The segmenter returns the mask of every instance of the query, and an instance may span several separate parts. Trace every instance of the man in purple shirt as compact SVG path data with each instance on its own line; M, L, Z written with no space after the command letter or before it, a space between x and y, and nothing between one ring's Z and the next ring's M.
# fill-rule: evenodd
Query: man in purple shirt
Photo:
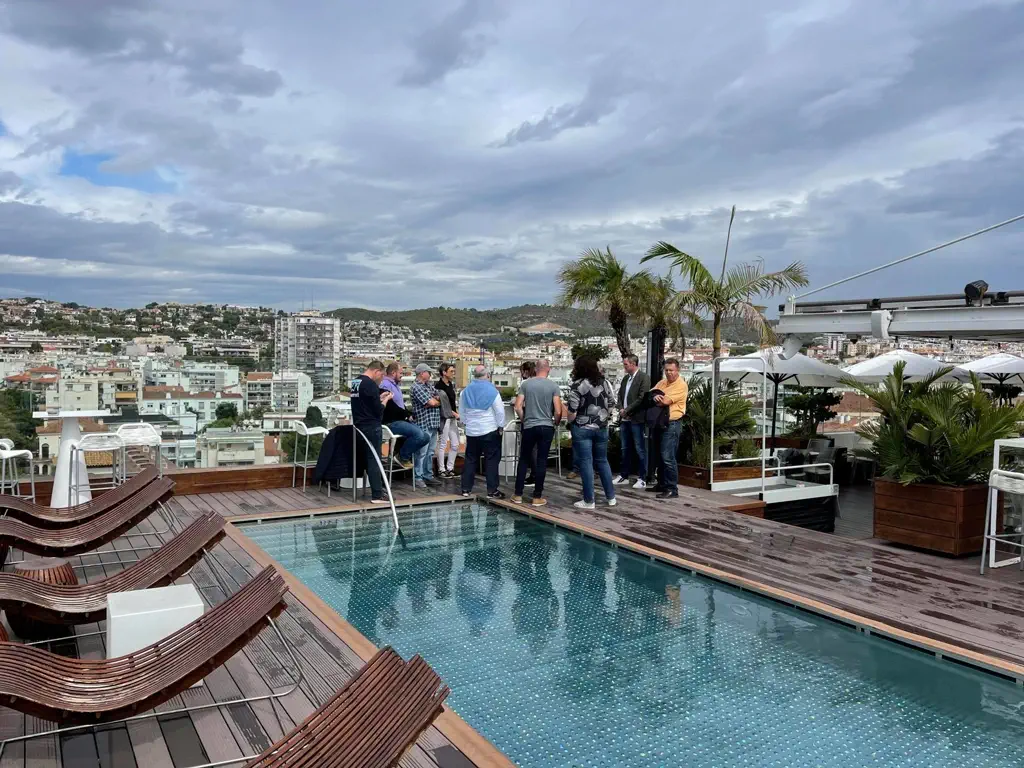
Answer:
M398 419L391 421L385 420L385 425L396 435L404 438L399 449L398 460L405 469L413 468L412 457L431 441L428 433L414 422L409 420L413 414L409 414L407 418ZM401 362L392 362L387 367L380 388L392 394L392 402L400 408L404 409L404 399L400 386L403 372Z

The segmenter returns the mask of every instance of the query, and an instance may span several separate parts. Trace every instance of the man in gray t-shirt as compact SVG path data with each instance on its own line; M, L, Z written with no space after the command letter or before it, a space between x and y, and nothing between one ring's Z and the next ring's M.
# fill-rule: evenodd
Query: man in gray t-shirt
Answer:
M537 459L534 469L535 488L532 503L533 507L546 505L543 492L547 461L556 426L560 422L562 411L559 385L549 379L550 363L546 360L538 360L536 366L536 373L534 377L524 380L515 400L515 411L520 421L522 435L515 490L512 501L521 504L527 471L531 464L530 458L535 450Z

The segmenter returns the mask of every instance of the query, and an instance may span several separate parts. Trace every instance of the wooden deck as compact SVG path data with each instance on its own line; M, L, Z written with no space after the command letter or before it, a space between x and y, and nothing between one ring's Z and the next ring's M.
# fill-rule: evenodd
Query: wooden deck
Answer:
M1018 678L1024 678L1024 575L1010 567L981 578L977 573L977 557L956 560L908 550L870 539L870 488L847 495L836 535L816 533L730 511L731 498L683 488L679 500L657 501L652 494L621 488L618 507L576 510L571 503L580 497L579 485L548 474L548 506L538 509L502 502L502 506L545 520L873 631ZM277 703L260 702L173 716L12 745L3 753L0 768L180 768L257 753L335 692L373 650L370 643L289 575L289 608L279 622L288 642L297 649L304 676L300 688ZM330 498L319 489L259 488L175 496L169 505L183 524L207 508L235 521L335 513L368 508L363 497L353 506L350 492L334 492ZM266 630L243 651L206 679L205 686L188 691L160 710L288 690L290 683L287 655L271 632ZM407 768L506 768L511 764L454 714L447 712L400 763ZM269 558L231 525L229 538L189 574L209 603L225 599L209 561L215 561L220 576L233 591ZM98 552L73 559L85 579L97 579L115 572L133 559L124 538ZM418 489L396 482L396 504L461 501L453 481L438 490ZM47 730L51 725L0 707L0 738ZM104 656L103 637L81 637L76 651L86 659ZM158 544L163 537L148 533L145 543ZM81 634L99 629L93 625L78 628Z
M287 610L277 622L287 641L295 648L303 670L300 688L278 701L230 705L233 700L289 690L292 680L288 655L272 631L267 628L233 659L206 678L203 686L191 689L158 709L165 711L217 701L230 703L227 707L145 720L9 745L0 759L0 768L180 768L258 754L336 692L373 652L373 646L292 579ZM448 710L402 759L403 768L511 768L511 763ZM282 488L174 497L169 505L184 525L200 510L213 509L228 517L339 507L352 497L330 497L313 488L307 491ZM263 565L246 548L252 543L229 525L229 536L180 583L192 580L208 603L219 603L226 597L215 575L233 592ZM94 553L71 559L82 580L99 579L116 572L134 559L124 538ZM0 707L0 739L49 730L53 725ZM89 658L105 657L104 637L98 635L63 644L58 652ZM146 544L155 545L169 537L152 534L160 519L154 515L139 528ZM396 501L409 502L411 487L397 493ZM78 626L79 635L99 630L101 625ZM422 490L415 495L421 502L437 495ZM211 571L211 559L216 560L217 572Z

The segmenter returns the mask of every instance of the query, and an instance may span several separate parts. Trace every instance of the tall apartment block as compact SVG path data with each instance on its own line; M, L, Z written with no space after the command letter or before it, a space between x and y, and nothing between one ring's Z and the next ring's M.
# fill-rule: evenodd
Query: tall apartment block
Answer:
M324 316L317 310L308 310L285 316L278 316L275 321L275 367L276 371L295 370L305 373L312 379L314 397L328 396L339 391L341 383L340 370L341 348L341 324L339 320Z

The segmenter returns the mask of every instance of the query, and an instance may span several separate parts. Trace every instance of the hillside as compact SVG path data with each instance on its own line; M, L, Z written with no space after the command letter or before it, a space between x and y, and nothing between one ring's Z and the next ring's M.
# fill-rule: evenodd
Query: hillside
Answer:
M546 305L522 305L509 308L486 310L434 307L421 309L390 311L373 311L360 308L339 308L326 313L345 321L369 320L408 327L416 330L429 331L434 338L452 338L461 334L499 334L503 327L523 328L541 322L550 322L573 329L578 335L609 335L610 331L605 314L597 311ZM727 322L722 332L729 341L746 343L756 341L756 337L740 324Z

